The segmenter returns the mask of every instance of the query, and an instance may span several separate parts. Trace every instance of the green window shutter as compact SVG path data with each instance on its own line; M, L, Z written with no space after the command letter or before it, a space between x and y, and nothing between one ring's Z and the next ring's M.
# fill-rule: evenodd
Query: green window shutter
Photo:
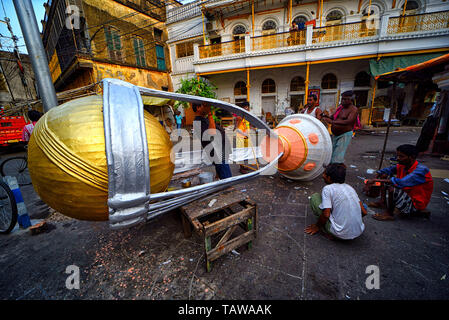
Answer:
M134 52L136 59L136 64L139 65L140 65L140 60L138 46L138 40L137 38L133 38L133 42Z
M108 50L111 50L110 51L114 49L113 46L112 36L109 29L106 27L104 31L105 31L105 35L107 44Z
M144 44L142 39L139 39L140 45L139 47L140 49L141 62L142 66L146 66L145 59L145 53Z
M157 65L157 69L163 71L167 70L166 69L164 52L164 48L162 46L158 45L156 45L156 49Z
M115 47L116 50L120 50L121 48L121 42L120 35L115 31L114 30L113 35L114 39Z

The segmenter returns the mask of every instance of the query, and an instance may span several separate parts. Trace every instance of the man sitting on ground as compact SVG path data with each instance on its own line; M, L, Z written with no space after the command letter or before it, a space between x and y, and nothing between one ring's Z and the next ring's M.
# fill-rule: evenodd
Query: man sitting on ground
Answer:
M430 212L422 212L427 206L430 201L433 190L433 180L429 169L416 161L418 151L414 145L406 144L397 147L396 157L399 164L378 171L375 179L369 179L366 184L370 185L376 182L381 182L381 202L368 203L370 207L386 208L386 211L380 214L373 215L374 220L389 221L394 220L394 212L396 208L402 216L416 216L423 215L429 218ZM388 192L388 201L387 198L387 190Z
M305 229L305 232L312 235L318 232L320 229L331 238L348 239L353 239L361 235L365 228L362 219L367 213L355 190L345 182L346 170L345 165L333 163L326 167L323 178L327 185L323 188L321 195L317 193L313 194L310 199L310 203L313 213L318 219L317 223L309 226Z

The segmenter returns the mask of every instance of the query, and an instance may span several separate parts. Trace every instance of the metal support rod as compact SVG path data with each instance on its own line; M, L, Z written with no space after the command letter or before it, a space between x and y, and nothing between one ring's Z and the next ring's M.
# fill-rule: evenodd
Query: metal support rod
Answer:
M42 100L44 113L48 111L52 108L58 105L55 89L52 80L46 55L41 38L31 0L13 0L18 19L21 27L25 42L35 75L40 97Z
M306 65L306 75L305 86L304 103L304 107L307 103L308 95L309 79L309 76L310 62L307 62Z
M407 0L405 0L405 2L403 6L402 16L404 16L406 11L407 4Z
M252 34L253 38L255 35L254 30L255 26L255 22L254 18L255 20L254 15L255 17L254 10L254 0L253 0L251 4L252 16Z
M377 79L375 79L373 91L372 95L371 104L369 112L368 126L372 124L372 114L374 106L375 96L377 84Z
M249 69L245 70L247 71L247 101L250 102L250 73Z
M396 82L394 82L393 85L391 101L390 106L390 111L387 126L386 134L383 147L380 161L378 170L380 170L382 169L382 165L385 152L390 128L391 120L392 115L395 102L396 86Z

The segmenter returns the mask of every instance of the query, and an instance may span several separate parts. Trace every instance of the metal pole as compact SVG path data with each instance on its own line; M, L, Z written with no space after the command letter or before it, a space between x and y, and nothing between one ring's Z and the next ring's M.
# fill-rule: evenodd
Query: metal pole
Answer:
M305 88L304 103L304 107L307 103L308 94L309 80L309 76L310 62L307 62L306 65L306 73Z
M374 106L375 96L377 84L377 79L375 79L373 91L372 96L370 109L369 114L368 125L371 125L372 123L372 114Z
M43 105L43 111L46 112L58 105L55 89L52 80L45 51L42 42L31 0L13 0L15 8L22 31L35 76L39 92Z
M387 129L385 138L382 152L378 170L381 170L385 152L389 133L392 115L395 103L396 103L395 94L396 96L396 80L393 84L392 92L392 96L390 106L390 111L387 125Z

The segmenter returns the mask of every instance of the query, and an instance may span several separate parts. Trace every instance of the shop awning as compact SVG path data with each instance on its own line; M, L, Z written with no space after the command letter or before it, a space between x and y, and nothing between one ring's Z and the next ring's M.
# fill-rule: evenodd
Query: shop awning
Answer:
M444 52L424 54L409 55L389 57L384 57L377 61L377 59L370 59L370 72L373 77L377 77L383 74L388 73L427 61L441 56L449 53L449 49L448 52Z
M443 71L445 65L449 64L449 53L429 60L403 68L381 74L375 77L376 80L389 81L406 82L417 81L430 80L435 73Z

